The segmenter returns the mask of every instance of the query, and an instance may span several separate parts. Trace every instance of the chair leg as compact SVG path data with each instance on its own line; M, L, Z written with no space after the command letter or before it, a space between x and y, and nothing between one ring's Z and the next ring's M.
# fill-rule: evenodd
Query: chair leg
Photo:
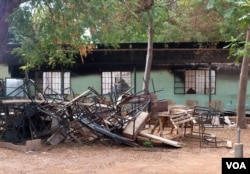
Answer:
M154 134L155 129L159 126L159 117L154 125L153 129L151 130L151 134Z
M204 146L204 144L213 144L216 149L217 145L217 142L216 135L212 134L206 133L204 125L203 126L202 125L200 129L199 127L200 131L199 129L200 141L200 145L201 149L203 147L212 147L210 146Z

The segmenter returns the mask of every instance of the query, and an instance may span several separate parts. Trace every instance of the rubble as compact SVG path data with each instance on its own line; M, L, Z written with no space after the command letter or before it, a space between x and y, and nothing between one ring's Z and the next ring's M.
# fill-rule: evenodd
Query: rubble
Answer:
M102 95L92 87L88 87L88 89L77 96L72 92L72 96L60 95L56 93L52 95L48 95L44 92L39 91L33 83L29 82L22 85L3 98L0 98L0 146L17 148L17 145L21 145L18 149L37 149L33 146L39 142L48 144L54 146L66 141L75 141L79 143L89 144L96 142L118 144L122 144L134 147L138 147L138 138L141 137L148 140L156 140L171 146L177 147L181 147L185 144L163 136L163 130L166 123L170 126L172 134L174 128L180 139L186 135L186 129L190 128L191 134L198 133L193 131L193 125L197 123L194 117L205 119L203 117L217 116L221 113L213 111L209 108L197 106L191 109L182 105L168 105L168 100L158 101L156 93L142 94L134 94L129 90L121 95L113 97L114 94ZM205 135L205 130L201 133L199 128L198 137L201 141L204 133ZM153 134L156 128L159 128L160 135ZM214 125L209 122L209 127L217 127L221 124ZM32 87L36 92L32 95L29 89ZM198 123L199 127L208 125L201 124ZM21 98L19 93L26 94ZM145 127L151 127L153 124L153 129L148 129Z
M23 85L16 91L22 91L26 94L25 98L11 97L7 96L0 100L0 108L1 116L0 131L1 141L17 144L25 144L26 141L31 140L40 139L44 142L48 143L52 145L56 145L64 141L69 140L85 143L89 143L106 139L110 139L113 143L124 144L131 146L138 146L135 140L138 133L149 117L148 108L152 101L150 94L146 95L139 94L125 93L115 101L98 93L93 87L90 87L80 95L74 97L70 100L67 98L56 95L50 96L39 92L35 97L31 97L27 91L28 87ZM134 125L136 122L137 117L141 115L142 112L146 116L141 124L134 130ZM128 129L130 125L129 135L125 133Z

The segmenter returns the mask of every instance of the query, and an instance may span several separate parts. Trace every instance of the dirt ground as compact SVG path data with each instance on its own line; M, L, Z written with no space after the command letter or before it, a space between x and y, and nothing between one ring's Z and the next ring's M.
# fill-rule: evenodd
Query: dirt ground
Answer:
M108 146L98 143L87 145L82 145L75 143L62 143L53 147L45 145L38 151L26 152L17 151L4 148L0 148L0 173L13 174L98 174L136 174L140 173L147 174L178 174L182 173L213 174L221 174L221 159L224 157L234 157L234 145L232 148L228 148L221 144L222 145L216 148L200 148L199 139L193 138L185 137L181 140L186 145L180 148L176 148L166 145L155 145L151 148L142 146L138 147L130 147L123 145L116 145ZM218 141L223 140L229 140L236 143L237 128L226 127L224 128L213 128L210 131L215 133ZM241 130L241 141L243 144L243 151L244 157L250 157L250 129Z

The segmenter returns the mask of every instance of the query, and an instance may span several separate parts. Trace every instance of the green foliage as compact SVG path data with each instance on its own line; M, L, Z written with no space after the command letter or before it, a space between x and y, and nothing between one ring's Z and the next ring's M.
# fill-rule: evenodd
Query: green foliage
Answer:
M192 41L197 42L222 41L226 39L226 34L235 31L228 28L226 32L222 32L220 29L222 25L225 25L222 18L215 9L206 9L206 2L194 0L186 1L182 1L178 1L178 6L169 9L167 14L167 18L163 25L161 32L157 36L156 40L162 42L183 42L187 41L188 42Z
M146 8L136 0L125 1L109 0L102 0L98 1L94 0L30 0L29 3L24 4L12 14L10 18L11 26L10 30L11 34L15 36L11 41L22 43L21 47L16 49L13 53L20 55L25 65L23 69L38 68L41 64L46 64L52 67L58 65L71 66L79 56L79 52L83 59L85 55L79 51L91 44L99 44L110 45L117 47L119 43L143 42L147 42L148 38L147 32L148 28L148 17ZM180 0L176 1L170 0L154 0L154 4L149 11L153 19L154 35L154 42L203 41L218 41L225 40L230 32L230 34L234 32L235 22L225 23L219 15L218 10L212 9L213 5L218 1L205 0L209 5L202 1L192 0ZM235 11L231 9L226 12L224 16L229 16ZM245 20L248 16L242 16L241 21ZM205 9L206 4L209 9Z
M18 41L22 43L20 48L18 48L12 53L21 55L25 64L24 69L37 68L42 64L46 64L52 67L58 65L69 66L74 63L75 58L79 57L79 51L82 47L86 47L91 44L96 43L111 43L115 45L120 39L115 31L119 31L118 26L113 23L115 17L115 11L117 11L118 5L115 1L101 1L97 3L93 0L84 1L84 0L76 1L78 0L61 0L57 1L49 0L42 1L32 0L30 4L25 4L13 13L10 18L12 25L10 32L15 36L13 41Z
M100 43L106 45L118 46L118 43L129 41L144 41L147 37L145 30L144 22L146 21L145 15L141 15L135 11L139 8L137 1L134 0L129 2L120 2L116 0L103 1L89 0L46 0L42 1L32 0L30 2L23 5L10 16L10 21L12 25L10 29L11 34L14 35L13 42L20 42L21 46L12 52L22 57L22 61L26 64L22 69L39 68L41 64L46 64L52 67L59 65L68 66L72 65L80 52L82 60L87 52L81 54L80 50L84 50L81 48L88 48L88 45Z
M143 146L152 148L153 147L153 143L149 140L147 140L143 142Z
M226 22L234 27L236 31L241 31L237 34L241 34L243 30L245 33L245 30L248 26L250 21L250 17L249 12L250 4L249 0L240 0L236 1L232 0L223 0L219 1L209 0L208 3L207 8L213 8L217 10L224 19L223 21Z
M219 1L209 0L208 3L207 8L214 8L222 15L224 19L224 23L225 23L229 24L229 28L230 27L236 31L229 34L234 34L229 37L228 35L227 41L231 43L226 47L231 49L230 50L230 56L235 58L236 63L237 62L246 54L248 58L250 54L248 51L250 49L247 49L249 44L245 42L246 34L246 30L248 29L250 22L250 16L249 12L250 6L250 1L248 0L237 0L239 1L231 0L223 0ZM227 30L222 30L223 33Z
M240 59L244 56L244 49L245 41L239 41L242 40L242 36L244 36L244 34L241 35L236 38L232 37L231 38L228 43L229 43L228 45L223 48L229 48L229 54L228 59L232 58L232 57L234 58L236 63L239 63Z

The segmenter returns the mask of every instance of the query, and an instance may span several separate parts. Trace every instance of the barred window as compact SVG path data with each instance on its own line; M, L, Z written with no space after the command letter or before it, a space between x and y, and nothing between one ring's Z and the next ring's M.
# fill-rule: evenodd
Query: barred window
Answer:
M174 80L175 87L174 92L175 90L175 94L209 94L210 91L209 91L211 88L211 94L215 94L216 84L216 74L214 70L211 70L211 76L209 75L210 71L208 69L205 69L201 70L184 70L176 71L175 74L175 82Z
M131 82L132 84L131 77L131 72L127 71L124 72L120 71L114 71L110 72L102 72L102 94L107 94L113 92L114 92L119 95L125 92L131 88Z
M62 92L61 88L63 87L64 89L64 94L70 94L70 72L64 72L63 75L64 76L62 80L62 73L60 72L43 72L43 90L45 94L61 94ZM63 81L63 86L62 84Z

